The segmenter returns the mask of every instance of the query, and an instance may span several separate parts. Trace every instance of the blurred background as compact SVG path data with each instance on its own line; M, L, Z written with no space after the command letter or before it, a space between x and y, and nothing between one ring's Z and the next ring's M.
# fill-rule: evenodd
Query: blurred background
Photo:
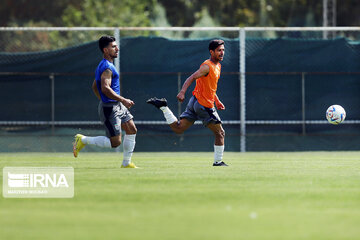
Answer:
M277 0L199 0L195 1L189 0L104 0L100 1L92 0L66 0L52 1L30 0L2 0L0 7L0 26L38 27L63 26L69 27L80 26L95 27L144 26L200 26L213 27L236 26L289 27L322 26L327 22L326 26L359 26L360 20L360 6L357 0ZM324 11L328 20L324 22Z
M219 113L224 123L227 151L294 151L327 150L359 150L360 126L359 89L360 61L360 6L356 0L283 0L201 0L197 1L185 0L65 0L53 1L23 0L2 0L0 6L0 116L0 152L42 151L49 152L70 152L73 136L77 133L88 135L104 135L104 130L98 119L97 110L98 101L91 90L95 70L102 57L96 42L103 34L116 35L120 48L120 55L116 63L121 73L121 94L135 101L135 105L131 110L138 128L136 151L213 151L213 137L211 132L199 123L182 135L175 135L165 123L161 112L146 104L146 99L154 96L167 98L171 109L178 116L185 108L185 104L177 104L176 95L185 80L209 55L207 48L210 39L219 38L226 40L226 53L222 66L222 73L218 88L218 95L228 109ZM325 111L332 104L342 105L347 112L347 118L343 124L336 126L328 124L325 119ZM104 151L104 149L87 147L84 151ZM313 29L309 27L339 27L331 29ZM187 90L188 100L194 85ZM165 27L160 29L128 27ZM184 29L174 29L170 27L195 27ZM200 27L214 27L204 31ZM121 151L121 147L112 151Z

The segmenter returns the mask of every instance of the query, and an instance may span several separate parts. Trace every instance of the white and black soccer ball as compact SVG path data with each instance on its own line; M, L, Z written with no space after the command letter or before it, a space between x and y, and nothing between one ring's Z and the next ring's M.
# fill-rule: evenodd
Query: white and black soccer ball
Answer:
M326 119L327 119L329 123L336 125L340 124L341 123L345 120L346 116L346 113L343 107L339 105L333 105L329 107L326 112Z

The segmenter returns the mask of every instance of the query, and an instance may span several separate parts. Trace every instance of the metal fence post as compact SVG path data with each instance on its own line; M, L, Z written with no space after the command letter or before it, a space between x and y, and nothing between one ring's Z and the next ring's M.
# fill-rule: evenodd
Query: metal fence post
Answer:
M51 82L51 129L52 135L54 135L54 131L55 125L54 126L55 118L55 80L54 73L50 73L49 78Z
M117 70L119 73L120 75L120 57L121 53L120 49L121 51L120 42L120 32L119 28L116 28L114 31L114 36L119 49L119 53L117 58L115 58L114 63L115 61L115 66Z
M182 86L181 85L181 72L178 72L177 77L177 82L178 90L178 94L180 91ZM181 114L181 102L177 101L178 103L178 116L182 115Z
M124 92L122 88L122 77L123 77L120 71L120 62L121 48L120 43L121 45L120 38L120 30L119 28L115 28L114 32L114 36L119 49L118 57L114 59L114 63L115 67L119 74L120 87L121 95ZM114 150L117 152L121 152L120 146L119 146ZM124 133L123 136L125 135Z
M246 35L245 30L244 28L240 28L239 35L239 56L240 88L240 151L242 152L246 152L246 116L245 118L246 110L246 85L245 70L246 72L245 63L246 54L245 47L245 43Z
M307 73L302 72L302 134L305 135L306 135L306 123L305 125L306 118L305 114L306 108L305 103L306 105L305 98L305 74Z

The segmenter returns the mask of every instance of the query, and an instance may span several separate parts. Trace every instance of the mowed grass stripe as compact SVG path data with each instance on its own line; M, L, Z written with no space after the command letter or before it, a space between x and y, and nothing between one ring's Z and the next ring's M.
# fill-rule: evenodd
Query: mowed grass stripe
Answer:
M7 166L72 166L75 170L75 197L71 199L6 199L2 197L0 201L0 239L244 239L357 239L360 235L358 224L360 220L360 165L359 152L244 153L246 154L225 152L224 159L230 167L212 167L213 153L184 153L134 153L133 160L141 169L120 169L122 155L118 153L81 153L78 159L74 159L71 153L38 153L0 154L0 168Z

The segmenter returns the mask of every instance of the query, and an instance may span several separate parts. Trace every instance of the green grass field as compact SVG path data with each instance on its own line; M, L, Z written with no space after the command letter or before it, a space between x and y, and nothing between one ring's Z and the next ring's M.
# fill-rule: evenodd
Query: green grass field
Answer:
M226 152L224 158L230 167L212 167L212 153L134 153L133 160L141 169L119 169L122 155L115 153L82 153L76 161L70 153L36 153L0 154L1 178L4 166L72 166L75 170L75 197L71 199L28 199L0 198L0 240L21 239L179 239L183 240L198 239L316 239L360 239L360 152L313 152L291 153L249 153L243 154Z

